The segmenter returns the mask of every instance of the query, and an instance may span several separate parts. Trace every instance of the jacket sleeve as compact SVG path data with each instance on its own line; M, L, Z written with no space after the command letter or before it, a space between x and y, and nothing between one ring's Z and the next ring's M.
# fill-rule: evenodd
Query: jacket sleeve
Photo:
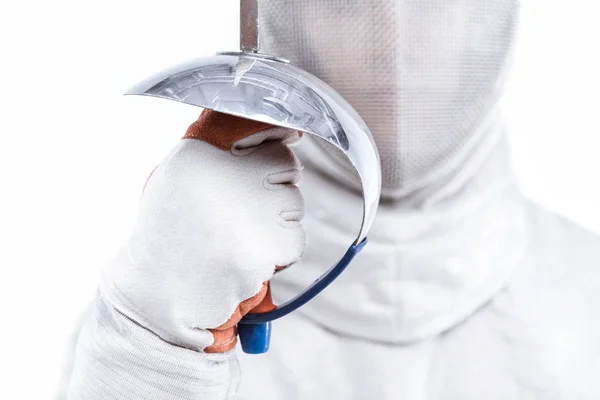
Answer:
M67 354L67 359L57 400L135 400L142 399L165 400L194 399L211 400L227 400L233 398L239 382L239 367L234 351L221 354L211 354L203 353L170 344L117 311L102 295L98 294L92 306L85 315L71 355Z

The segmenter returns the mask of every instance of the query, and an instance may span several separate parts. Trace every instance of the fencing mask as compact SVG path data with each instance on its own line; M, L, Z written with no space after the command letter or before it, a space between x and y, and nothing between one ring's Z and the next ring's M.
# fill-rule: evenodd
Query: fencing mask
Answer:
M425 185L435 176L445 173L452 161L473 138L484 117L497 102L507 56L510 52L518 5L516 0L323 0L315 1L290 0L283 2L261 2L260 10L261 47L266 53L289 59L292 63L324 80L340 93L359 113L372 131L381 156L384 197L400 198ZM344 169L342 158L333 157L338 166L329 169Z

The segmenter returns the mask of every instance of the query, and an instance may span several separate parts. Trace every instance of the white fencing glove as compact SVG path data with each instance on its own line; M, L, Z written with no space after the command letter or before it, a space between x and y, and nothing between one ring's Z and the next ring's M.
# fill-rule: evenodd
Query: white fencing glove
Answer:
M101 292L118 311L170 343L193 350L208 352L224 352L233 348L236 342L236 326L242 316L260 304L264 311L272 307L267 282L278 267L285 267L299 259L304 249L305 238L301 223L304 211L303 198L295 184L299 181L301 165L288 146L300 138L298 132L207 110L205 110L197 121L191 125L183 139L155 170L146 184L141 202L139 215L129 241L103 272Z

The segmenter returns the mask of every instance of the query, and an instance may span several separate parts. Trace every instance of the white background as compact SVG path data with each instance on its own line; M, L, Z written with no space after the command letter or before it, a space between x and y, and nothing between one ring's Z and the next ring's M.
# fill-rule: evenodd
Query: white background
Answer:
M204 1L37 1L2 2L0 6L0 69L2 82L0 100L0 259L3 274L0 279L0 369L0 399L49 398L56 384L64 343L78 313L93 294L101 262L110 256L132 222L142 185L151 170L197 115L198 109L155 99L125 98L119 95L129 86L159 70L189 58L237 48L237 0ZM600 188L598 184L600 131L600 44L600 3L588 0L524 2L519 47L504 103L513 141L514 162L523 190L537 201L600 233Z

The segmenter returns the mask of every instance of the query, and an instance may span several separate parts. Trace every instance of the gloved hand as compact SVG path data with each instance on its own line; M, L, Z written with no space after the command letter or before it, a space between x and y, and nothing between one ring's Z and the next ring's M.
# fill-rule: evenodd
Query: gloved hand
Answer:
M206 110L197 121L191 125L183 139L155 170L146 184L142 197L139 215L129 241L103 272L101 292L118 311L170 343L198 351L223 352L232 349L236 342L236 326L241 317L264 300L263 306L268 309L267 283L277 267L284 267L299 259L304 249L305 239L301 223L304 206L299 189L295 186L300 176L300 164L288 146L299 139L299 132Z

